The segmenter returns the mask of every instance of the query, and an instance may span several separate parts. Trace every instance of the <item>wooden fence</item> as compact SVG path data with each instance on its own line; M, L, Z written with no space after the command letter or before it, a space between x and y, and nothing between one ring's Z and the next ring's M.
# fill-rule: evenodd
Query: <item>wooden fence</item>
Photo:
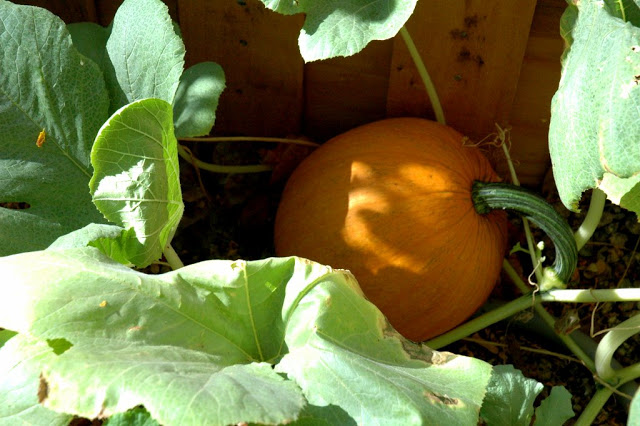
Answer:
M297 39L304 17L279 15L266 9L259 0L165 0L171 15L180 25L187 51L187 65L202 61L215 61L224 67L228 86L221 98L215 134L266 136L306 135L320 141L359 124L390 116L433 116L425 91L401 38L373 42L356 56L304 64L298 50ZM449 124L477 141L495 130L495 123L511 128L512 151L522 182L533 185L540 183L549 165L547 135L551 98L558 85L563 42L559 35L559 19L567 4L564 0L420 0L407 26L434 80ZM18 2L47 8L67 22L92 21L108 26L122 0L32 0Z

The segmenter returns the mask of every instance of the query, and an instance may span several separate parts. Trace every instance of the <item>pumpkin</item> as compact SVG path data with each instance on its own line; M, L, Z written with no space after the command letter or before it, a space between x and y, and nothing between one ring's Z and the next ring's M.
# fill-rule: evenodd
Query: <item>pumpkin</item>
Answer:
M371 123L351 130L328 141L303 161L293 173L284 190L275 221L274 241L277 256L296 255L338 268L351 270L367 298L382 311L396 330L411 340L421 341L445 332L464 321L486 301L499 276L506 247L506 213L491 203L476 193L480 190L491 193L491 186L482 186L499 180L488 161L477 148L463 145L463 136L451 128L428 120L416 118L394 118Z

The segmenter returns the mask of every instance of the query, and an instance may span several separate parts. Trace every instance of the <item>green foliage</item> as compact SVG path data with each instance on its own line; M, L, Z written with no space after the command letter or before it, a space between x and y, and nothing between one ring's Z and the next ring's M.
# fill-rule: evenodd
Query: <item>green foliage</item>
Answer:
M144 407L138 407L123 413L117 413L106 420L104 424L110 426L160 426L150 415Z
M43 249L59 236L93 222L103 222L102 217L92 204L86 188L92 173L89 156L93 141L102 123L107 119L108 96L99 68L75 49L62 21L43 9L16 5L2 0L0 4L0 106L0 183L0 202L27 202L31 207L25 210L14 210L0 207L0 256L24 251ZM43 128L47 134L41 149L36 146L36 139Z
M401 1L389 0L346 0L342 1L326 0L261 0L267 8L286 15L301 13L306 15L305 21L298 40L300 51L306 62L341 56L349 56L358 53L372 40L384 40L394 37L413 13L417 0L405 0Z
M543 385L534 380L525 377L521 372L510 365L494 366L490 382L487 391L487 395L480 415L487 424L501 426L529 425L534 412L533 404L536 397L543 389Z
M145 99L130 103L116 112L100 130L93 146L91 156L94 172L89 184L94 203L109 221L135 232L124 232L118 243L128 262L143 268L162 256L162 251L171 240L179 223L184 208L180 188L177 143L174 133L172 107L169 103L159 99Z
M550 395L541 402L540 406L535 409L535 426L560 426L575 415L572 407L571 394L562 386L554 386L551 390Z
M218 98L224 87L224 75L216 64L197 64L182 77L184 46L168 14L166 6L159 0L127 0L122 5L109 29L90 23L72 24L67 28L61 20L43 9L0 2L0 46L3 52L0 62L0 69L12 71L0 73L0 108L3 112L0 122L0 150L5 154L0 161L0 180L6 182L0 189L0 202L27 202L30 207L24 211L0 207L0 255L43 249L59 237L93 223L101 223L105 220L91 203L91 197L86 188L93 173L90 157L91 148L100 128L108 118L108 113L132 102L153 97L167 101L179 114L179 128L184 134L199 135L208 133L213 125ZM43 128L46 133L45 143L39 149L35 142ZM139 110L139 117L128 116L130 120L143 119L146 112ZM165 230L160 242L167 240L173 233ZM101 136L101 142L111 144L109 136ZM175 142L169 142L166 148L175 150ZM101 163L101 157L94 156L93 163ZM169 188L175 197L175 181ZM157 246L148 256L158 255Z
M72 416L68 414L57 413L43 407L38 400L44 389L40 388L39 378L42 369L48 362L52 362L56 357L53 350L45 340L35 338L25 334L19 334L8 341L5 345L0 348L0 390L0 425L5 426L20 424L46 425L59 426L68 425Z
M16 335L17 333L13 331L9 330L0 330L0 348L8 341Z
M529 426L534 413L534 401L543 388L542 384L532 379L525 377L522 372L509 365L499 365L494 367L483 406L480 414L482 419L489 425L495 425L514 426L518 425ZM574 416L571 400L571 394L562 386L555 386L548 397L543 400L535 410L535 426L560 426Z
M554 175L562 201L567 207L575 210L583 191L596 187L602 189L612 201L635 212L640 212L640 151L628 148L635 146L640 129L637 108L640 97L638 74L640 67L640 29L635 26L640 15L637 5L632 2L607 2L585 1L569 7L562 20L561 32L569 45L563 60L563 70L559 89L553 99L549 138L550 150L554 168Z
M635 26L640 26L640 8L637 3L633 0L604 0L604 4L611 14L625 21L630 22Z
M173 112L174 116L175 132L177 137L191 137L207 135L210 131L214 122L219 98L225 87L225 76L221 67L217 64L210 62L197 63L184 71L181 77L180 83L177 89Z
M475 423L492 368L480 360L436 352L403 339L390 327L380 312L364 298L351 274L297 258L269 259L251 262L206 261L159 276L142 274L114 262L92 247L34 252L0 258L4 278L0 286L0 325L42 341L63 338L73 346L57 356L51 356L51 348L46 344L48 358L41 368L48 392L42 403L50 409L89 417L108 416L142 404L161 424L225 424L245 421L278 423L296 419L308 401L317 406L335 405L361 424L376 420L387 424L428 423L444 418L456 425Z
M0 328L0 408L0 424L67 424L73 415L108 418L107 424L235 424L240 422L307 424L476 424L479 418L524 425L533 415L533 400L542 386L510 368L493 368L481 360L435 351L402 338L363 296L353 276L297 257L254 261L205 261L161 275L148 275L122 265L144 266L158 259L175 232L182 213L176 137L207 135L213 126L218 99L225 85L223 69L213 63L197 64L183 72L185 51L180 34L160 0L125 0L108 28L84 22L67 26L49 12L0 0L0 152L0 202L27 202L27 210L0 209ZM262 1L280 14L306 13L306 20L298 42L305 61L355 54L372 40L392 38L411 15L417 1ZM555 389L536 411L537 422L551 425L568 415L565 392ZM43 128L47 134L41 149L35 142Z
M166 6L158 0L125 0L119 8L112 23L110 35L106 44L106 48L112 67L105 74L111 97L111 112L131 102L147 98L158 98L172 104L183 71L185 48L180 36L175 30Z

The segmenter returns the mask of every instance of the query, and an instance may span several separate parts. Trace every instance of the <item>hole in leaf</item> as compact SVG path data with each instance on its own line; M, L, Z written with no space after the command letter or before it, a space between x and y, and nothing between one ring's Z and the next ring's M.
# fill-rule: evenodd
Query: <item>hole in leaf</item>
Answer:
M7 208L7 209L20 210L28 209L31 207L29 203L23 202L0 202L0 207Z
M56 355L60 355L65 352L73 346L72 343L67 340L63 338L58 338L60 339L49 339L47 340L47 344L51 347Z

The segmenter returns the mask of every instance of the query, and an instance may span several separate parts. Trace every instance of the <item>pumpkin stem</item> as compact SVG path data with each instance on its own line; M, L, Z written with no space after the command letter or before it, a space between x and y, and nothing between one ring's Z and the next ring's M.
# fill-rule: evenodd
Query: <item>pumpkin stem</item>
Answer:
M567 223L549 203L536 193L522 187L504 183L474 181L472 188L472 199L477 212L481 214L486 214L494 209L508 209L517 212L540 227L552 240L556 248L556 256L553 266L544 269L540 287L542 291L559 287L564 288L571 277L577 265L578 253L576 242L571 229Z

